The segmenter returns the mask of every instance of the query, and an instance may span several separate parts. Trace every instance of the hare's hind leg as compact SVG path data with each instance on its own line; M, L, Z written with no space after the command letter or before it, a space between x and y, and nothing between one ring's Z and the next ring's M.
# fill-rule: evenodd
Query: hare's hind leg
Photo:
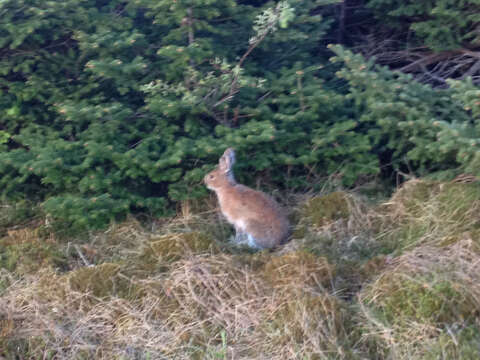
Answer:
M248 242L248 246L252 248L253 249L262 249L262 247L257 244L254 237L252 235L248 234L247 233Z
M255 238L250 234L236 227L235 229L236 233L234 239L235 244L240 245L246 245L253 249L262 249L262 247L258 245L257 244Z
M248 234L239 228L236 227L235 229L235 233L234 242L239 245L246 244L247 244L249 240L248 238Z

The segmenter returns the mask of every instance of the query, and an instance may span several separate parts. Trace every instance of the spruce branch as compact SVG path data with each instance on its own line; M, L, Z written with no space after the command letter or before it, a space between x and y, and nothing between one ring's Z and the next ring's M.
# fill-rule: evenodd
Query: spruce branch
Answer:
M255 48L263 42L267 35L273 32L277 29L277 25L280 21L282 27L286 27L286 23L293 17L293 10L286 1L282 1L274 8L269 8L256 17L254 28L256 35L251 38L249 42L250 44L248 48L233 69L234 73L234 76L232 80L228 94L218 101L214 106L215 107L233 98L233 97L238 91L238 83L241 72L242 66L245 61Z

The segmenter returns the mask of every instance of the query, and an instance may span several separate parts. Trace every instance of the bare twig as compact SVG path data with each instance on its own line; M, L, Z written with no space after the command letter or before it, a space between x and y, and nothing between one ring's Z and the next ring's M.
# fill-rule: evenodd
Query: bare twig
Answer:
M275 26L276 22L276 18L275 21L273 21L268 25L266 29L263 33L256 41L252 43L237 63L236 67L240 69L246 59L257 46L262 42ZM238 91L237 85L240 72L235 74L230 86L230 89L228 94L217 102L214 106L215 107L221 104L226 101L230 100Z
M191 45L193 44L195 40L194 39L193 24L193 20L192 9L190 6L187 10L188 20L187 18L188 34L188 39L189 45Z
M91 264L90 264L81 251L78 245L74 245L74 247L77 252L79 256L82 260L84 262L85 266L90 267L93 265Z
M479 83L480 71L480 52L464 48L435 52L424 46L416 47L405 47L404 43L398 38L396 34L388 33L383 33L375 35L370 34L362 37L361 41L362 45L357 48L366 58L375 57L377 63L387 65L394 69L411 74L419 81L437 86L445 86L447 78L462 79L471 76L475 84Z
M298 74L297 80L297 84L299 96L300 107L302 112L305 112L306 108L304 99L302 83L302 79L301 74Z

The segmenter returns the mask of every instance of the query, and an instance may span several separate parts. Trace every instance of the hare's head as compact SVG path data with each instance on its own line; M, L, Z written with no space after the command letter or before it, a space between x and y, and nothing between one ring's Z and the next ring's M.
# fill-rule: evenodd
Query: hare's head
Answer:
M225 186L231 185L235 184L232 167L235 161L235 151L231 148L227 148L224 153L219 160L219 163L216 169L207 174L204 178L204 182L209 189L214 190L221 188Z

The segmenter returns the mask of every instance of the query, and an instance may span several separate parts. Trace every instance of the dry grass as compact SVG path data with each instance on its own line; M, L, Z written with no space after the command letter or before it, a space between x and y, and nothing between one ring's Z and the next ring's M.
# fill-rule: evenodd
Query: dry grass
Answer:
M423 358L431 352L431 343L437 343L440 336L448 336L451 344L458 344L463 331L468 328L480 329L480 254L478 245L470 240L463 240L446 247L436 247L425 245L414 249L395 259L375 282L365 287L359 295L362 323L365 328L364 337L365 342L378 341L383 357L393 356L397 358ZM480 339L477 337L471 345L478 347Z
M264 358L281 359L288 354L300 358L314 353L326 359L325 352L342 348L343 321L340 303L333 295L311 283L313 277L299 277L297 273L291 274L295 286L287 291L288 275L283 273L280 288L269 283L263 273L266 269L254 272L245 266L240 266L233 255L197 255L172 263L168 272L143 279L134 279L122 276L119 265L107 264L79 269L62 276L50 270L11 284L0 298L0 313L3 347L8 348L20 342L24 343L27 354L55 354L56 358L67 359L83 356L94 358L139 357L209 358L222 343L222 333L226 336L227 342L222 349L229 358L250 358L258 356L259 345L264 350ZM302 291L301 279L308 290Z
M408 182L396 192L388 202L382 205L382 224L378 231L379 237L385 244L390 242L391 250L401 250L410 249L423 244L432 244L442 242L447 238L457 237L464 232L480 229L480 187L478 183L467 184L457 183L443 183L419 180L413 180Z
M455 359L477 359L480 351L480 191L477 184L444 184L413 180L397 191L386 204L369 205L354 193L339 192L298 202L292 212L297 227L292 241L275 251L252 252L236 248L227 242L232 230L214 211L187 203L182 205L181 216L152 223L147 227L132 219L111 227L108 231L87 235L69 242L30 228L4 229L2 243L12 256L26 244L41 249L45 246L64 261L60 265L51 258L49 252L28 252L15 258L15 266L0 269L0 358L109 359ZM0 263L14 263L0 248Z

